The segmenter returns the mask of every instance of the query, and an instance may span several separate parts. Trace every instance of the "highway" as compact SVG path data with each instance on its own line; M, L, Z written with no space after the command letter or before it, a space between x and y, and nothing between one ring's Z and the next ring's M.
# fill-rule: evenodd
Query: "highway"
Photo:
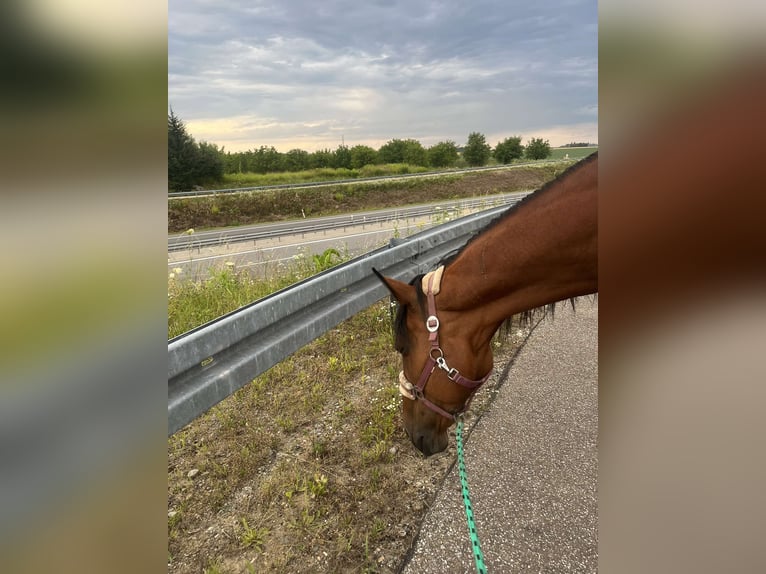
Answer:
M394 237L406 237L422 230L461 216L504 204L512 205L530 192L517 192L478 198L474 198L325 217L246 226L168 236L168 272L190 279L197 280L208 276L210 268L232 267L238 269L248 269L261 276L281 271L299 258L310 258L331 248L348 257L360 255L386 244Z

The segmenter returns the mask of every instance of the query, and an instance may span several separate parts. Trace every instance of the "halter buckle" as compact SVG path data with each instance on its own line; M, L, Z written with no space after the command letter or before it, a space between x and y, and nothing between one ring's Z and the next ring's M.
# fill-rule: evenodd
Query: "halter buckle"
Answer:
M426 320L426 327L429 332L433 333L438 331L440 325L439 320L435 315L430 315Z

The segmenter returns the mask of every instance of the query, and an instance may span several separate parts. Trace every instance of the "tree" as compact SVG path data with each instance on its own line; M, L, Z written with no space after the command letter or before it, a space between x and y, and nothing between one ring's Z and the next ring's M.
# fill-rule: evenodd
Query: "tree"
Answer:
M427 149L429 164L434 167L450 167L454 165L458 158L458 151L455 141L446 141L440 142Z
M392 139L382 146L378 151L378 156L380 161L385 164L396 163L405 163L405 158L406 144L404 140L398 139Z
M503 164L510 164L514 159L518 159L522 157L524 152L524 148L521 143L521 136L515 136L513 137L509 137L497 144L493 153L496 160Z
M326 149L318 150L310 154L310 168L325 168L332 167L334 159L334 153L330 149L324 148Z
M287 171L294 172L306 170L310 168L310 159L309 154L307 151L295 148L290 150L284 154L283 161L284 166Z
M404 140L404 154L403 161L409 165L426 166L428 165L427 153L425 149L419 141L412 139Z
M198 154L197 146L194 140L187 132L184 123L176 116L171 108L168 118L168 186L171 191L190 191L195 184L195 175L194 170Z
M337 149L333 152L333 158L332 167L337 168L341 168L350 169L352 160L351 152L348 146L343 145L339 145Z
M491 152L491 147L486 143L486 139L484 135L476 132L469 134L467 143L463 151L463 156L469 166L483 166L488 162Z
M377 163L378 159L378 152L374 149L368 146L362 145L357 145L351 148L351 167L354 169L358 169L363 167L366 165L373 165Z
M548 140L544 140L541 138L532 138L527 145L525 154L527 158L535 160L540 159L544 159L551 155L551 148Z
M223 152L215 144L204 142L197 144L193 137L189 135L183 122L171 109L168 115L168 189L175 191L189 191L196 185L223 180L224 166Z
M215 144L202 141L198 145L196 163L193 170L195 182L200 183L219 182L223 180L224 168L223 151Z
M272 146L262 146L257 150L253 151L253 158L249 168L254 172L264 174L283 171L284 167L283 162L283 155Z

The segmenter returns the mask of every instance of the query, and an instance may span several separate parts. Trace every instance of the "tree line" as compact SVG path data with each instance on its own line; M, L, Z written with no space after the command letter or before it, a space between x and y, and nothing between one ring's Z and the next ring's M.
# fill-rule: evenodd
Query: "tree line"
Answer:
M426 148L415 139L392 139L378 149L363 145L348 146L340 145L334 150L326 149L310 152L296 148L283 153L269 145L242 152L226 152L214 144L203 142L198 143L187 132L184 124L171 110L168 116L168 186L171 191L187 191L198 185L204 185L222 181L224 173L269 173L327 168L359 169L367 165L400 164L438 168L444 168L464 165L475 167L487 165L492 157L498 163L507 164L517 159L545 159L552 153L549 141L531 137L526 146L521 144L521 136L507 137L493 147L488 144L484 135L478 132L469 133L467 143L461 148L452 140L443 141Z

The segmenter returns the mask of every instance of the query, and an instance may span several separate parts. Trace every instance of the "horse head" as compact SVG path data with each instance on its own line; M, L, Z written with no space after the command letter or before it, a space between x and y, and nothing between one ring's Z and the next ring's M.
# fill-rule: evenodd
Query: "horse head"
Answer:
M598 291L597 225L598 157L594 153L510 208L471 239L456 255L445 260L446 265L406 283L375 273L399 303L395 326L396 348L403 356L403 369L400 379L404 426L414 445L426 455L443 451L448 443L447 430L467 408L475 391L489 376L493 361L491 347L491 338L503 321L515 315L559 301Z
M492 367L491 349L488 342L476 349L471 339L472 328L470 315L435 307L440 286L431 286L430 295L427 283L434 278L435 273L416 277L410 284L384 277L374 270L399 304L395 320L395 349L402 354L403 368L399 376L399 388L403 397L402 414L404 427L414 446L427 456L443 451L448 445L448 429L466 409L474 392L488 377ZM467 377L483 376L477 380ZM442 273L438 270L439 281Z

